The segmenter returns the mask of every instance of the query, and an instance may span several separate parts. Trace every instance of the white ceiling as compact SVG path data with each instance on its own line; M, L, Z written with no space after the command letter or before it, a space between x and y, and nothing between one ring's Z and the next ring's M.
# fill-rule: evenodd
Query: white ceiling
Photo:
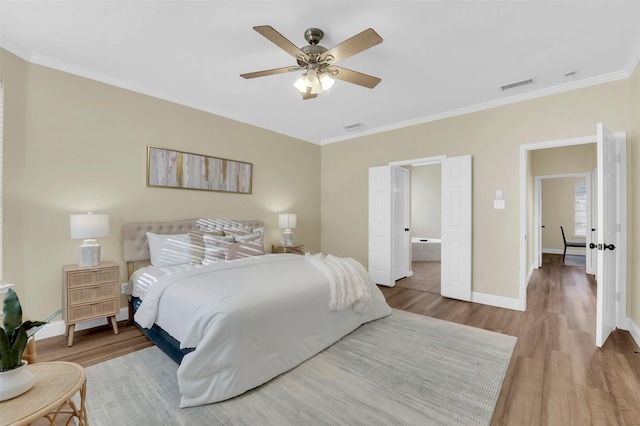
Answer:
M318 144L324 144L566 90L628 77L640 59L640 1L213 1L56 1L0 0L0 46L32 62L165 99ZM329 48L371 26L384 39L383 43L340 62L341 66L382 78L382 82L372 90L337 80L331 91L304 102L292 85L299 73L290 73L246 80L238 74L293 65L294 59L251 28L257 25L270 25L299 47L306 45L303 34L308 27L318 27L326 33L321 45ZM534 77L535 84L501 92L500 86ZM362 123L359 129L349 132L344 127ZM564 75L577 70L572 78Z

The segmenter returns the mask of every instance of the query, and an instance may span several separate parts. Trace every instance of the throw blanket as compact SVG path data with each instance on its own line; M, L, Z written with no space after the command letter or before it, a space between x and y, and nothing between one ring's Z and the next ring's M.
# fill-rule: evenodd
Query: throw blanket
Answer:
M353 311L357 313L367 313L371 308L371 287L376 285L375 284L362 264L351 258L341 258L331 255L324 256L321 252L315 255L306 252L305 258L323 272L329 280L331 290L329 308L331 310L342 310L352 306Z

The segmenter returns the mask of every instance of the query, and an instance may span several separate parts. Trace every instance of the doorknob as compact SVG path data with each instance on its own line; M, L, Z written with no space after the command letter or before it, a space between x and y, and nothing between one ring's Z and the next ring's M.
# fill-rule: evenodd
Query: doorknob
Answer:
M545 228L545 225L541 225L541 228Z
M597 245L593 243L590 243L589 246L590 249L596 249Z
M603 245L603 250L613 250L611 251L615 250L615 245L613 244L608 244L610 245L604 244Z
M404 231L407 232L411 229L408 228L404 228Z

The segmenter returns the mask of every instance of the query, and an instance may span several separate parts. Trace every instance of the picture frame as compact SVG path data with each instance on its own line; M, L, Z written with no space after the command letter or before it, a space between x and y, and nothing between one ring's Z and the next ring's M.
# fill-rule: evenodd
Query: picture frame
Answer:
M252 194L252 184L253 164L239 161L193 153L158 147L149 145L147 149L147 187L156 187L199 190L245 194Z

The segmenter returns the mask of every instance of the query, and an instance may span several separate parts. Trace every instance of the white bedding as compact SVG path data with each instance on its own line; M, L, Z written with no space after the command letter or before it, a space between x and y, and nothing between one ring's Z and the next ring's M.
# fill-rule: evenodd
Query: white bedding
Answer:
M276 254L204 266L156 268L148 267L136 272L132 280L144 283L140 290L135 285L132 293L144 299L134 319L142 326L150 327L154 322L179 341L182 348L197 348L185 356L178 370L178 380L182 396L180 406L187 407L216 402L239 395L290 369L332 344L364 323L392 313L379 289L370 281L371 308L366 313L356 313L353 309L329 310L332 288L327 273L301 256L292 254Z

